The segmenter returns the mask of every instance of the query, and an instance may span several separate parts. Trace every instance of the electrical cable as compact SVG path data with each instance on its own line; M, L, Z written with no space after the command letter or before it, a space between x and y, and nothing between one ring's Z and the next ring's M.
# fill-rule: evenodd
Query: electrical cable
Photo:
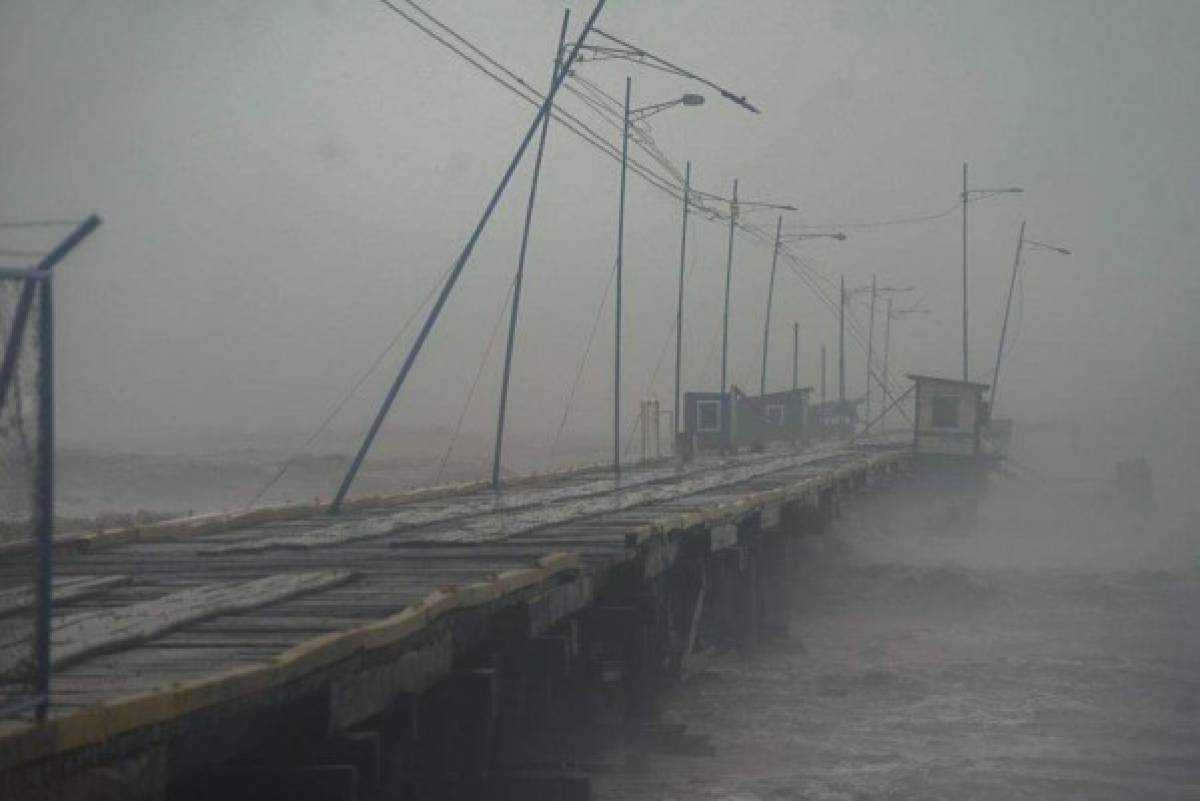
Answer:
M838 229L843 228L851 228L860 229L915 224L936 220L949 215L960 208L960 203L956 203L945 210L939 212L915 216L867 221L857 221L815 224L792 224L791 229L801 231L830 228Z
M55 227L78 227L84 220L50 219L39 219L37 220L0 220L0 229L38 228Z
M405 0L406 4L508 78L498 75L388 0L379 0L382 4L446 47L505 88L530 104L539 105L544 96L518 75L412 0ZM615 160L620 160L619 149L579 118L556 105L552 110L554 118L570 131ZM839 304L817 285L818 280L832 285L831 280L781 246L791 269L817 296L820 301L837 316ZM655 172L649 167L631 158L627 160L629 169L655 188L676 200L682 200L682 186ZM915 217L819 226L797 226L801 228L826 227L858 228L922 222L946 216L958 208L957 204L942 212ZM652 137L631 136L634 142L671 173L677 174L678 170L653 143ZM584 91L564 84L568 91L610 120L614 115L613 109L605 109L600 98L587 99ZM711 222L728 221L728 213L705 203L693 201L699 215ZM756 240L770 246L774 240L763 230L743 221L734 224ZM580 75L571 75L573 80L616 105L616 99ZM848 316L848 329L853 339L865 350L865 338L852 316ZM710 198L728 204L728 200L714 194L693 190L695 199ZM623 103L619 118L623 120Z
M248 510L279 482L294 462L327 428L350 400L377 369L386 357L395 347L402 337L418 316L431 302L440 286L448 279L451 267L443 273L430 289L419 306L415 308L386 346L371 363L367 369L344 395L299 448L295 450L282 462L277 471L247 503L243 508Z
M559 440L573 406L575 395L587 362L596 333L616 274L617 263L615 259L607 283L601 298L583 353L580 364L568 395L563 414L552 441L547 459L547 471L551 467L558 445Z
M443 455L433 483L437 484L441 479L448 461L457 442L464 421L477 388L484 369L490 356L510 302L515 286L516 281L515 276L505 296L485 350L461 410L449 443Z

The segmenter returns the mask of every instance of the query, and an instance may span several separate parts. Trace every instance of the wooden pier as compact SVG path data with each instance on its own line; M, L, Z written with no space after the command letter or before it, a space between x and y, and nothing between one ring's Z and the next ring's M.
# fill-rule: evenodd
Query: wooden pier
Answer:
M830 445L799 452L771 452L638 467L616 479L600 470L531 479L499 493L479 487L414 494L405 499L355 505L339 517L295 509L253 516L237 525L161 527L63 541L56 563L52 701L48 722L0 722L0 799L331 798L363 801L421 787L421 797L584 797L586 782L562 767L577 757L558 752L571 719L635 721L659 689L684 671L697 648L747 642L781 623L789 543L821 528L849 495L901 474L910 458L907 448L880 445ZM20 592L0 592L0 621L29 603ZM0 567L0 591L26 580L8 563ZM11 667L16 643L0 643L0 677Z

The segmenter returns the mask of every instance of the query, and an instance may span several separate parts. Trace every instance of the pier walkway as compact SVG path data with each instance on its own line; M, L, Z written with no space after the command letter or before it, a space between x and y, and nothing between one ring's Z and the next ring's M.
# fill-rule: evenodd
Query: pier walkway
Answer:
M0 798L36 798L39 788L55 788L56 797L95 797L98 783L123 775L118 783L129 797L161 795L148 790L248 751L281 728L316 719L322 734L349 730L386 712L399 697L424 692L451 674L464 657L504 638L537 639L590 606L617 582L642 584L669 570L686 550L720 551L741 549L756 531L778 530L801 516L828 517L840 497L900 471L909 453L901 446L841 444L805 450L700 458L683 469L667 463L631 468L618 479L598 469L525 480L499 493L480 487L430 491L352 508L339 517L293 510L211 530L171 527L66 540L59 548L55 569L52 703L47 723L0 722ZM3 620L31 602L18 590L0 591L0 676L13 668L19 643L3 642ZM8 559L0 567L0 589L20 587L25 578Z

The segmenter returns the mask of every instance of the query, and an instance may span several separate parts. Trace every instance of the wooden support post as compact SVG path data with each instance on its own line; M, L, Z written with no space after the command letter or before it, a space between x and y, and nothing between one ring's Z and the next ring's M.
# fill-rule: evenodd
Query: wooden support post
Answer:
M787 629L789 595L788 590L788 535L779 528L760 532L756 561L759 566L758 576L760 583L759 595L761 624L764 632L772 636L786 635Z

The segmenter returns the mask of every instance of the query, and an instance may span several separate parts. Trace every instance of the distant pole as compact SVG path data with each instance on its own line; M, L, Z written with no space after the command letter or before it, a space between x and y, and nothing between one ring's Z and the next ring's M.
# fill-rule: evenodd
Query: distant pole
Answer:
M826 346L822 343L820 350L820 395L822 404L826 403L827 399L826 384Z
M730 204L730 214L727 259L727 267L724 298L722 332L722 348L720 380L721 384L720 391L722 399L722 424L721 428L722 450L727 450L730 440L730 421L726 419L729 411L723 401L724 396L727 391L727 365L729 312L734 241L738 207L737 202L737 192L738 182L735 178L733 185L733 192Z
M793 358L792 383L793 391L798 390L798 367L799 323L793 323Z
M770 324L773 295L778 255L781 241L782 215L779 215L777 223L777 231L773 251L765 316L762 352L762 362L760 376L760 397L766 395L767 370Z
M675 368L673 438L677 438L680 432L681 372L682 344L682 323L687 235L691 166L691 162L687 161L685 169L685 178L683 190L683 204L677 306Z
M502 451L511 369L529 234L550 118L548 113L543 119L537 148L519 253L518 264L514 283L502 379L491 482L494 490L499 488ZM551 87L557 77L570 14L569 9L564 11L563 19L552 69Z
M969 380L968 373L968 247L967 243L968 221L968 165L964 161L962 171L963 181L961 201L962 199L962 378L964 382Z
M839 386L839 400L843 405L846 400L845 359L844 339L846 295L844 274L840 283L839 331L838 344L839 354L838 374Z
M626 185L630 115L631 78L627 77L624 104L618 228L618 242L615 284L614 404L613 448L613 474L620 475L620 400L621 364L622 295L623 247Z
M886 308L885 333L884 355L882 381L885 407L880 418L880 433L886 433L886 416L888 408L887 401L887 395L890 382L889 375L890 331L890 326L892 315L892 299L888 297Z
M867 422L865 430L869 430L869 426L872 419L871 412L871 387L873 352L873 332L876 296L877 292L877 277L873 274L872 279L868 337L866 377L866 411L865 418Z
M1013 295L1020 262L1021 252L1024 239L1025 221L1022 221L1012 271L1000 338L997 349L997 353L989 399L990 410L994 413L999 372Z
M405 359L353 460L330 506L330 514L337 514L371 446L454 288L479 240L544 117L551 113L555 96L577 58L581 46L588 36L607 0L597 0L596 4L545 97L463 249L454 264Z
M720 393L727 392L726 380L727 373L728 326L734 241L737 211L737 192L738 182L735 178L733 186L733 193L730 205L730 215L727 260L727 268L724 297L722 333L722 351L720 381Z

